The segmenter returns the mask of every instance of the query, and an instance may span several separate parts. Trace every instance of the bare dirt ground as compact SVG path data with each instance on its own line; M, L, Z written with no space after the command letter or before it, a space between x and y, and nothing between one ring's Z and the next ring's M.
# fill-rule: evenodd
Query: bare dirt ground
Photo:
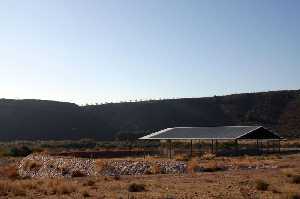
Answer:
M247 198L262 198L295 199L300 198L300 154L292 155L245 156L241 157L211 157L204 159L199 159L195 158L187 162L188 168L185 174L153 174L134 176L110 176L82 177L50 179L46 178L36 179L20 179L14 169L14 162L6 160L7 164L0 164L0 198L95 198L132 199L139 198L167 199L214 198L226 198L230 199Z

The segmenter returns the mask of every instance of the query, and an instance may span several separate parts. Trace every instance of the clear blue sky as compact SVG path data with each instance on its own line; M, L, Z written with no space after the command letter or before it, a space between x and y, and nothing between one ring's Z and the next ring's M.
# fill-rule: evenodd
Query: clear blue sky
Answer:
M0 5L0 98L32 98L70 101L78 104L136 99L213 96L234 93L300 88L300 0L206 0L186 0L106 0L1 0Z

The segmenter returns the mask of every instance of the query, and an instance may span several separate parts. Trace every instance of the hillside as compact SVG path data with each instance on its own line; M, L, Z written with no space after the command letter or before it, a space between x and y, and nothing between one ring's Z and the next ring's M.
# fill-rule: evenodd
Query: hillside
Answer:
M176 126L206 126L229 125L263 125L276 131L283 136L294 137L300 137L300 90L292 91L277 91L257 93L238 94L225 96L219 96L203 98L195 98L177 99L136 102L115 103L99 105L84 106L80 106L71 103L37 100L22 100L0 99L0 140L28 139L71 139L90 138L108 140L116 137L122 135L130 136L134 133L142 134L164 128Z

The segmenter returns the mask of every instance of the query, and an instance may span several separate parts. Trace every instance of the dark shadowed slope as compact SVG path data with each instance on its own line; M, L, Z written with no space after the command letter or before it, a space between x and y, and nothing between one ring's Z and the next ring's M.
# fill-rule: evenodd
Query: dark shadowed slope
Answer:
M231 125L263 125L277 131L284 136L300 136L300 90L295 91L280 91L222 96L203 98L198 98L163 100L140 102L116 103L100 105L86 106L81 107L71 103L36 100L8 100L4 99L0 100L0 132L1 140L21 139L77 139L82 138L113 139L117 134L139 133L144 134L153 131L169 127L178 126L208 126Z

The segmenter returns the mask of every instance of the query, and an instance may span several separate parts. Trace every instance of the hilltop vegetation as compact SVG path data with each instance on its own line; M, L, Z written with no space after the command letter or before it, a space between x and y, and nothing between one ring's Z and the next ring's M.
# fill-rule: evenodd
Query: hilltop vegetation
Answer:
M300 137L300 90L292 91L277 91L257 93L238 94L225 96L220 96L201 98L193 98L161 100L137 102L109 103L111 104L79 106L75 104L62 102L39 100L22 100L0 99L0 132L1 140L7 140L24 139L28 140L37 139L76 139L89 138L110 140L115 138L124 139L133 139L138 136L160 129L176 126L207 126L230 125L263 125L273 130L278 131L281 135L291 137Z

